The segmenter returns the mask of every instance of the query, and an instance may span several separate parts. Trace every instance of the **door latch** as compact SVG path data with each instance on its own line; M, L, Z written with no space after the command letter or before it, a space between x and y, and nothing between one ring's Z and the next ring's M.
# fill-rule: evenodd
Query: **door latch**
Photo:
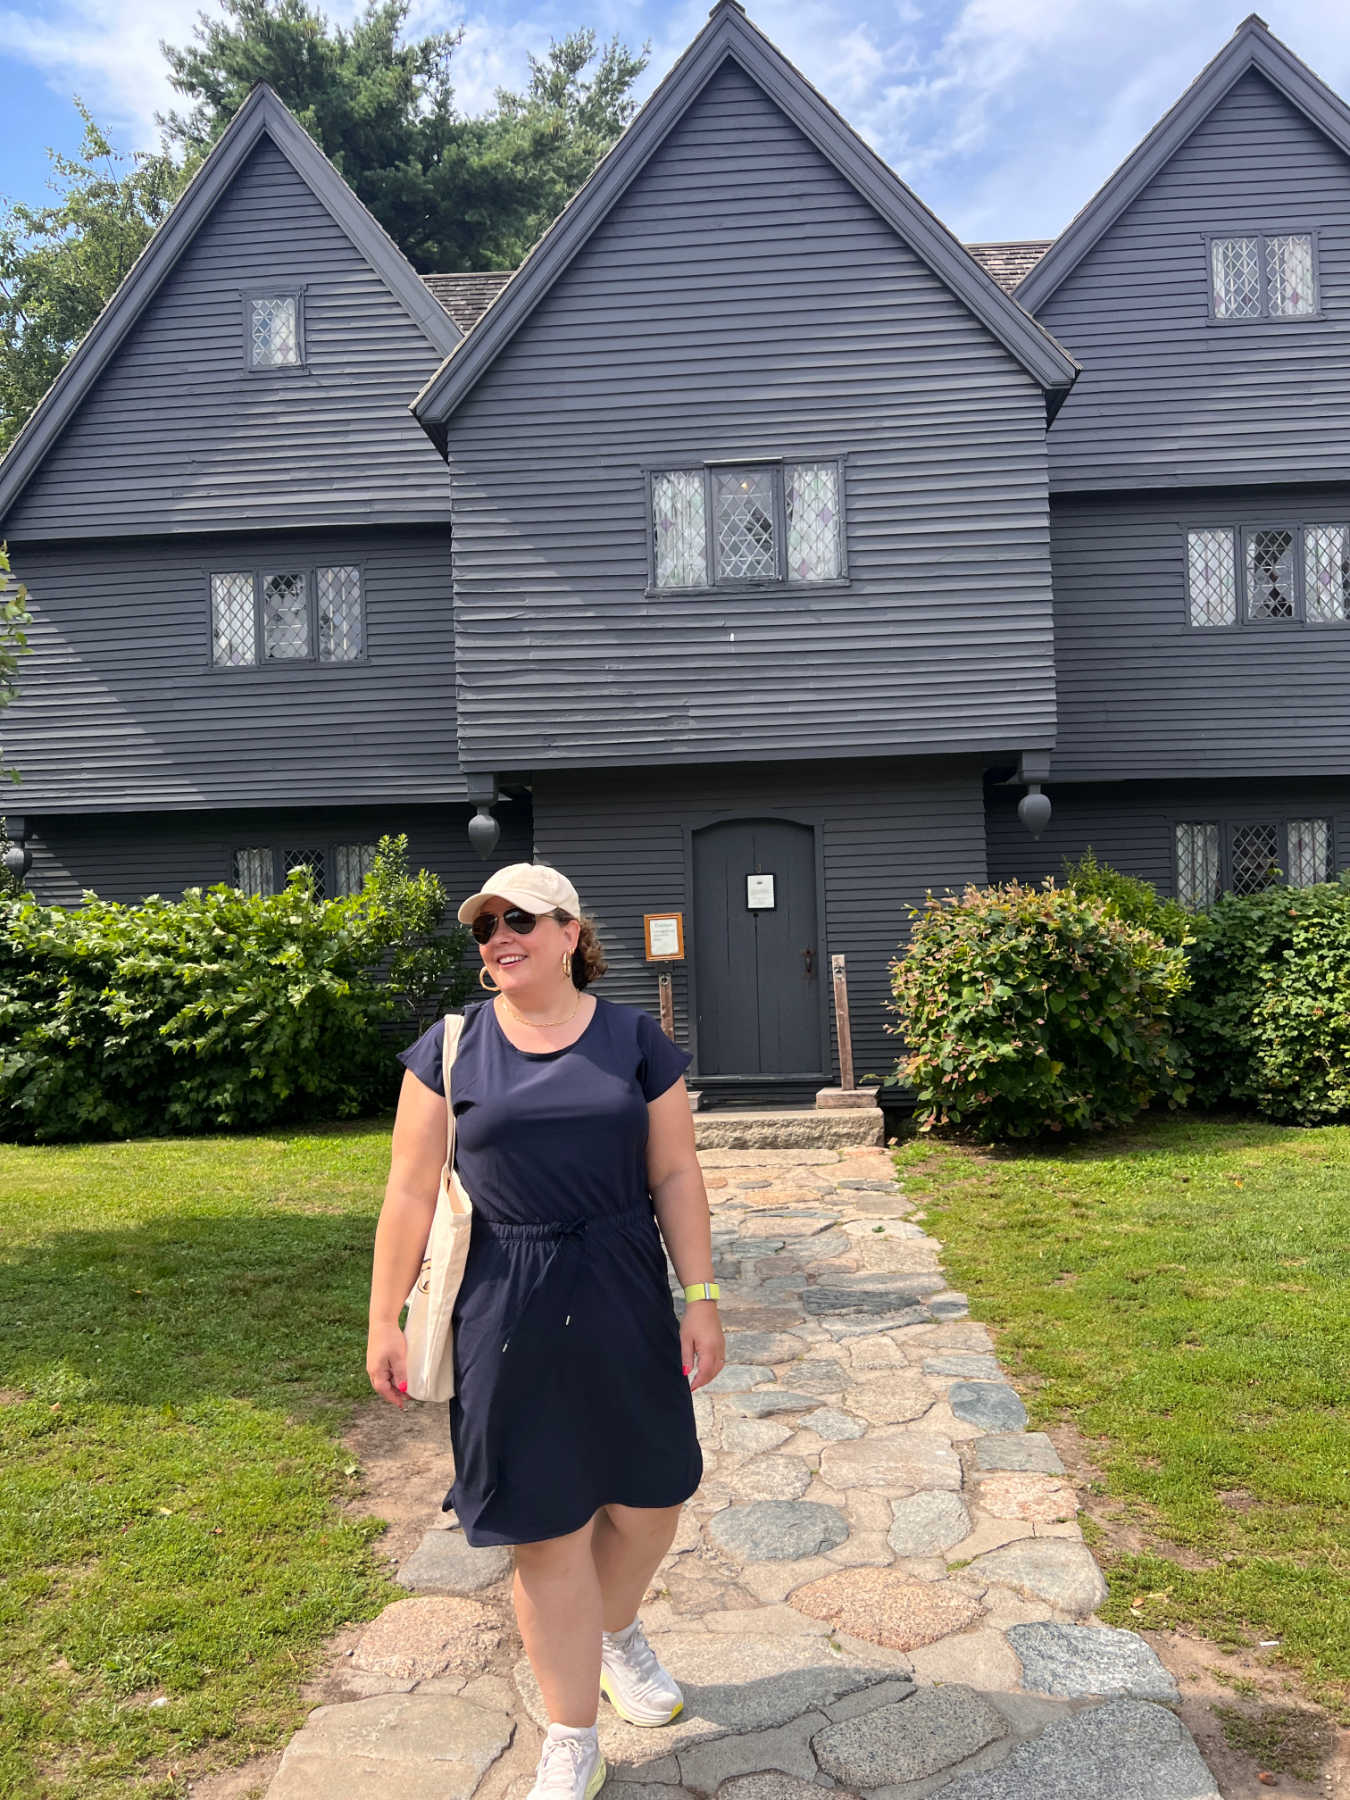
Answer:
M807 947L802 951L804 962L804 972L807 978L814 976L814 961L815 953L813 947Z

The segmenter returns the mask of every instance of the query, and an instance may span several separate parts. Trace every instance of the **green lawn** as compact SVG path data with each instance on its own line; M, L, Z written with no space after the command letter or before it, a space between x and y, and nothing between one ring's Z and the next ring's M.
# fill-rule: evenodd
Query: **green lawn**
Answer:
M1067 1418L1086 1436L1108 1493L1145 1532L1157 1553L1116 1555L1087 1522L1111 1585L1101 1616L1118 1625L1189 1628L1228 1646L1280 1639L1270 1656L1301 1672L1309 1693L1350 1723L1350 1128L1284 1129L1259 1122L1161 1118L1070 1150L990 1152L919 1138L896 1151L903 1184L945 1246L944 1263L954 1285L970 1293L972 1314L997 1329L1000 1355L1027 1387L1032 1426Z
M388 1164L388 1127L368 1123L309 1132L32 1149L0 1145L0 1796L62 1800L91 1796L183 1796L189 1775L283 1743L304 1719L296 1695L324 1637L402 1594L375 1565L380 1522L342 1523L336 1502L359 1489L359 1472L337 1440L354 1402L371 1392L363 1364L371 1243Z

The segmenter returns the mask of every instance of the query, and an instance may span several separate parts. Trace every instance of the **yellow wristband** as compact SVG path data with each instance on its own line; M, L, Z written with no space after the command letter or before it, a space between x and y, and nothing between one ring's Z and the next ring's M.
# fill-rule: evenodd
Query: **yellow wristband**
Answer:
M684 1297L686 1302L704 1299L717 1300L720 1296L720 1285L716 1282L701 1282L684 1286Z

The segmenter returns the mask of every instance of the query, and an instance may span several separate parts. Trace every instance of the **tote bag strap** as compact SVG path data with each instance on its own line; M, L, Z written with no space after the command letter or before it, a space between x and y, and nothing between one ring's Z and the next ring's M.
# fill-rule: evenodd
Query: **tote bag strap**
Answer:
M463 1014L445 1014L442 1065L443 1083L448 1113L446 1165L447 1173L453 1168L455 1145L455 1116L452 1101L452 1080L451 1073L464 1023Z

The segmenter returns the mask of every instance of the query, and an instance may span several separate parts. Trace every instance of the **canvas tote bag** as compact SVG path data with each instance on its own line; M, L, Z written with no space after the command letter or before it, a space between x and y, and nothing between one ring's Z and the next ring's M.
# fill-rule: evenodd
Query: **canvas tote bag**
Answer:
M471 1199L454 1168L455 1117L451 1099L451 1072L464 1022L462 1015L448 1014L445 1018L442 1070L448 1117L447 1147L433 1219L418 1280L408 1298L404 1332L407 1348L407 1394L413 1399L430 1402L446 1402L454 1392L451 1314L467 1259L473 1211Z

